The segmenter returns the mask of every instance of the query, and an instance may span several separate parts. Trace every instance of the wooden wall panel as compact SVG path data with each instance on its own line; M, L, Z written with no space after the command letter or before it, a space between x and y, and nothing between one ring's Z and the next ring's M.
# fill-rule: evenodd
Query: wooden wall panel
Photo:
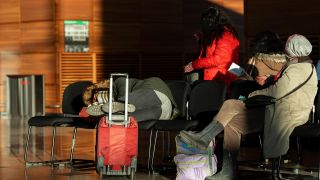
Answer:
M102 53L97 53L95 58L96 60L96 82L102 81L104 79L108 78L108 74L107 74L105 62L106 58Z
M59 53L63 53L64 51L64 20L56 20L56 31L59 33L56 33L56 42L57 40L56 44L57 52ZM89 40L91 39L90 37Z
M181 53L150 53L146 54L143 54L142 59L141 76L144 77L155 77L153 76L159 77L165 79L183 79L183 69L184 63L183 54ZM149 68L152 67L154 68Z
M0 2L0 28L0 50L1 76L0 87L4 87L6 74L46 74L46 104L51 105L59 103L64 87L68 84L78 80L89 80L96 81L106 77L110 72L119 71L129 72L132 77L143 78L150 76L160 76L165 79L172 78L183 78L182 67L190 54L195 54L197 47L192 34L198 30L201 12L208 7L213 4L230 8L230 12L236 12L232 18L236 17L241 10L242 0L215 0L207 1L181 0L175 1L167 0L48 0L12 0ZM89 40L90 52L81 54L64 53L64 20L89 20ZM80 71L73 71L68 63L71 59L78 62L77 67ZM7 62L8 57L16 60ZM1 97L6 93L2 90ZM171 68L166 68L169 63Z
M0 65L1 69L0 73L1 75L1 83L6 83L4 82L7 74L14 74L18 73L19 70L17 70L21 67L20 60L20 56L19 54L9 53L2 53L1 55L0 53L1 67Z
M56 0L56 19L59 20L92 20L93 18L93 0Z
M13 0L7 1L3 0L1 1L0 2L0 24L11 23L16 23L20 22L20 0Z
M91 47L91 50L95 52L100 53L104 51L105 47L104 48L104 43L105 43L103 38L104 36L104 29L103 27L105 26L103 22L94 22L92 26L92 30L94 35L93 38L93 42L94 42Z
M22 54L20 58L20 63L19 61L20 66L21 67L17 68L18 72L22 74L41 74L45 76L45 83L48 84L56 84L56 78L57 78L56 74L57 70L56 64L55 53L38 53L36 54Z
M280 1L276 0L261 1L257 1L245 0L246 12L246 19L247 23L246 25L247 35L251 36L258 32L263 30L270 29L281 34L291 34L295 33L308 34L314 34L320 32L320 23L318 23L320 18L319 8L320 6L320 0L306 0L302 2L301 0L284 0Z
M207 1L201 1L183 0L179 1L159 0L119 1L114 0L106 1L100 1L96 0L94 5L102 3L104 8L99 7L94 9L94 32L95 38L94 45L94 49L97 54L102 53L107 54L101 56L105 58L102 65L106 72L119 71L126 71L132 73L138 77L143 78L151 76L160 76L165 79L179 78L183 78L182 68L186 61L186 57L192 57L186 54L194 54L198 51L197 43L192 35L199 30L201 13L210 6L215 5L221 6L228 10L228 14L237 21L239 26L243 21L243 1L231 0L227 2L223 0ZM133 63L140 63L133 66L136 69L127 69L127 65ZM166 70L167 64L170 64L170 68ZM99 22L102 17L103 22ZM138 60L133 60L136 56ZM136 10L129 10L132 8Z
M141 51L144 52L161 52L165 54L167 53L174 52L180 52L180 54L183 50L183 35L182 24L180 23L158 23L152 24L146 23L142 25L141 30Z
M130 77L141 78L141 58L140 54L136 53L107 53L103 54L97 54L97 78L99 82L101 79L108 78L110 73L117 72L125 72L129 73Z
M152 23L158 23L160 22L169 24L170 23L180 23L182 22L183 4L181 0L180 1L164 0L141 0L141 5L140 10L141 16L140 21L143 23L147 22Z
M96 65L96 63L92 61L94 60L93 55L89 53L61 53L59 59L60 59L59 68L58 73L59 71L59 87L60 85L59 92L60 96L59 96L61 104L61 101L62 95L64 91L65 87L74 82L83 80L86 81L93 81L95 75L93 73Z
M22 22L27 21L53 21L54 19L54 1L52 0L40 0L42 1L36 0L22 0L20 1L21 11L21 20Z
M60 108L59 110L58 106L62 106L61 105L58 98L58 91L56 83L52 84L50 83L46 83L45 88L46 107L46 112L49 113L58 113L60 112Z
M102 26L95 26L96 30L101 29L100 34L99 32L95 38L95 42L101 42L99 44L95 43L95 45L100 45L96 47L98 48L96 49L103 49L103 51L108 52L139 52L140 48L140 28L139 24L135 23L104 23L100 25Z
M245 16L246 22L245 26L246 42L247 49L249 49L250 43L250 39L257 33L266 30L271 30L279 34L282 38L284 42L286 41L288 36L296 33L304 35L309 39L313 46L313 50L311 56L315 60L319 59L320 55L319 47L320 45L320 23L318 23L320 17L320 13L319 9L320 5L320 0L306 0L302 2L299 0L285 0L279 1L275 0L263 1L254 1L246 0L244 4L245 6Z
M131 23L140 21L141 15L141 1L137 0L107 0L109 1L101 0L94 0L94 21L109 22L126 23L131 22Z
M196 24L200 25L200 23L201 13L213 4L216 4L211 2L205 1L200 1L201 3L197 2L199 1L189 0L184 0L183 3L183 22L186 24L193 23L191 24Z
M53 22L47 21L37 21L35 22L26 22L21 24L21 52L24 53L47 53L49 52L54 53L56 52L55 41L55 26Z
M184 50L183 51L187 53L194 53L198 52L199 46L198 47L198 42L195 37L194 34L197 32L199 32L199 24L195 23L191 24L192 23L188 24L184 23L182 28L183 30L183 46Z
M19 53L20 51L20 24L18 23L11 23L7 24L0 24L0 47L1 53Z
M58 72L59 76L58 90L59 94L58 99L61 105L62 94L66 86L73 82L83 80L96 81L96 75L92 74L95 69L95 62L93 62L94 53L93 51L94 47L93 42L94 38L93 29L93 15L94 9L93 4L93 0L56 0L55 13L56 22L57 28L56 27L57 34L56 38L57 42L57 47L58 57L57 57L59 68ZM89 53L64 53L64 20L85 20L89 21Z
M239 3L239 0L224 0L219 4L226 9L227 9L241 15L245 14L244 13L244 7L243 3Z
M11 0L9 1L0 1L0 13L1 17L0 24L0 51L1 73L0 80L1 93L0 112L6 111L5 95L7 94L6 89L6 76L9 74L45 74L46 78L46 89L50 89L50 95L52 91L56 92L55 87L57 83L56 78L55 36L54 13L53 0L43 0L39 1L35 0ZM53 93L50 97L46 90L47 97L46 104L50 104L56 101L56 97L57 93Z

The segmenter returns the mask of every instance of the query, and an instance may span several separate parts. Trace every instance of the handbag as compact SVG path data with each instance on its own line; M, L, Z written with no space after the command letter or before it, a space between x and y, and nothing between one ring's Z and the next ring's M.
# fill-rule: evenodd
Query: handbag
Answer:
M247 108L255 108L264 107L268 105L275 104L276 102L277 101L289 95L304 85L311 77L313 73L313 66L311 63L312 68L311 73L307 79L301 84L296 87L292 90L283 96L277 99L273 97L264 95L259 95L253 96L244 100L244 102Z
M276 98L270 96L262 95L255 95L257 96L253 96L245 100L244 102L247 108L255 108L264 107L268 105L274 104L276 102Z
M176 146L177 151L174 159L177 169L177 173L176 180L204 180L206 176L211 176L217 172L217 163L218 163L216 155L214 153L214 138L211 142L206 150L199 149L191 144L185 143L187 142L182 141L180 135L175 136Z
M176 146L176 153L179 154L186 154L190 155L195 154L207 154L207 150L203 150L193 146L191 145L193 144L189 144L181 140L180 134L179 136L178 134L175 138Z
M183 154L178 154L174 157L174 161L177 167L176 180L204 180L207 176L211 176L217 172L217 163L218 163L216 155L212 154L214 155L209 156L205 154L195 154L191 155ZM210 160L212 163L211 167L210 165Z

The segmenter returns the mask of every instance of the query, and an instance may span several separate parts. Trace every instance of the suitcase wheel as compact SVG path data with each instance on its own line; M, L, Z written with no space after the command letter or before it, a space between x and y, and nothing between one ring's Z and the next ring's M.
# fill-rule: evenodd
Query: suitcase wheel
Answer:
M135 168L131 167L130 178L132 180L134 180L135 174Z
M99 170L99 177L102 178L103 176L103 167L100 167Z
M104 158L105 157L101 156L97 158L99 159L98 160L96 164L96 168L98 175L99 173L99 175L101 179L103 175L104 163Z
M133 180L134 179L137 166L137 158L136 157L132 157L131 159L131 163L129 171L130 175L130 179Z

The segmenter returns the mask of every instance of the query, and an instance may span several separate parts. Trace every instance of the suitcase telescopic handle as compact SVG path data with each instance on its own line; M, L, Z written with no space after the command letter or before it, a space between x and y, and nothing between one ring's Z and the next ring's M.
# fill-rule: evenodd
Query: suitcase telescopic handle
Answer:
M124 125L127 127L129 121L128 116L128 100L129 82L129 74L127 73L111 73L110 75L110 79L109 102L109 111L107 120L106 124L107 123L110 125L115 124L120 125ZM112 110L113 92L113 78L116 77L125 77L125 110L124 119L123 121L119 121L115 122L112 117Z

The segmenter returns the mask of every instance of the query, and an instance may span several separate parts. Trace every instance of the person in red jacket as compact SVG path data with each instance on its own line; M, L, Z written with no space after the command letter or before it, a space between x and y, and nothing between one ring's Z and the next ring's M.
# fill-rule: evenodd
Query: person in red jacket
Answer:
M203 80L224 80L228 86L232 80L234 80L238 77L228 72L228 69L233 62L238 64L239 59L238 55L239 49L239 42L235 28L231 24L225 14L218 7L214 6L208 9L202 14L201 19L202 33L197 35L201 49L199 57L188 64L184 68L184 73L189 73L193 71L203 70Z

